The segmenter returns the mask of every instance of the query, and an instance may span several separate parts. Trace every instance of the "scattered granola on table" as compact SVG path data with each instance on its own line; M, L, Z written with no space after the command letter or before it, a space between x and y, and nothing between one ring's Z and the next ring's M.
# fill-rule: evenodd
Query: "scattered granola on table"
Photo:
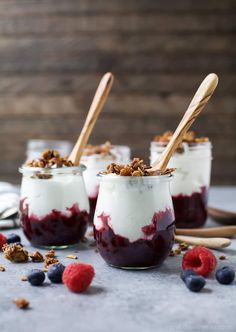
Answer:
M37 251L33 253L29 253L29 257L31 258L32 262L44 262L44 258L42 254L38 251Z
M77 259L79 258L75 255L70 254L66 256L66 258L73 259Z
M6 270L4 266L2 265L0 265L0 272L5 272Z
M46 257L44 261L44 272L47 272L48 268L53 265L59 263L60 263L58 259L55 258L55 256L53 257Z
M5 258L12 262L18 263L23 262L27 262L29 257L28 256L28 252L20 245L16 243L12 243L14 244L6 244L3 246L3 250L4 256Z
M28 281L28 280L27 276L22 276L21 279L21 281Z
M13 299L13 303L15 303L18 308L21 309L26 309L28 308L30 303L29 302L29 301L23 298L18 298L14 300Z
M45 255L46 258L52 258L56 257L56 255L54 250L49 250Z
M219 255L219 260L226 260L226 256L222 255L220 257Z

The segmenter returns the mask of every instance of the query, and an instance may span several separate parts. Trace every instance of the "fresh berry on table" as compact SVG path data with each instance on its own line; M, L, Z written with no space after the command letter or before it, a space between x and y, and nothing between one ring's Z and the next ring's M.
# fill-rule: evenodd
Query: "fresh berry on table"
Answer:
M62 279L64 284L73 292L82 292L86 290L88 288L92 281L95 274L94 268L91 265L82 263L72 263L66 267L63 273Z
M186 269L188 270L182 270L180 276L183 281L185 281L186 278L191 275L198 275L196 272L190 269Z
M224 267L217 269L216 274L215 273L216 278L219 283L227 285L232 283L234 281L235 277L235 272L233 268L229 266L224 266Z
M15 243L21 243L21 239L19 235L14 233L10 233L12 234L7 235L7 242L8 244Z
M52 283L62 283L62 276L65 269L65 266L63 264L59 263L52 265L48 270L47 275L49 279Z
M2 249L3 245L7 243L7 239L5 235L1 233L0 234L0 252Z
M199 275L192 275L194 274L187 276L184 281L186 285L190 291L197 292L201 291L204 286L205 286L205 278Z
M44 282L45 278L45 274L42 270L36 269L34 269L29 272L31 273L28 273L27 278L30 284L34 286L39 286Z
M200 246L194 248L189 250L185 253L183 257L182 266L183 270L190 269L196 272L196 273L205 277L209 275L212 271L214 271L217 264L217 261L215 255L208 249L204 247Z

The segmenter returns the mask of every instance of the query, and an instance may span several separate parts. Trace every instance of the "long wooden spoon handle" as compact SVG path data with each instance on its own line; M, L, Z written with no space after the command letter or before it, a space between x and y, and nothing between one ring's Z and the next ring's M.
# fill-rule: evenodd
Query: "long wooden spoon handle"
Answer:
M153 165L148 171L153 172L158 170L164 172L166 168L171 157L181 141L182 141L183 136L187 131L200 113L203 109L212 95L218 83L218 78L216 74L212 73L207 76L203 81L199 87L182 119L174 133L171 139L166 148L161 156L160 160L156 161Z
M227 247L231 244L231 240L226 238L217 237L213 238L205 238L188 236L184 236L177 235L176 234L175 239L177 242L184 242L191 245L202 246L206 246L204 247L215 249L219 249Z
M81 132L79 137L68 159L73 162L74 165L79 165L81 156L90 136L91 133L99 115L103 107L108 96L113 83L113 75L110 73L106 73L102 78L97 89L91 105L84 125Z
M232 237L236 235L236 226L224 226L220 227L206 228L184 229L178 228L176 230L176 234L179 235L195 236L206 237Z

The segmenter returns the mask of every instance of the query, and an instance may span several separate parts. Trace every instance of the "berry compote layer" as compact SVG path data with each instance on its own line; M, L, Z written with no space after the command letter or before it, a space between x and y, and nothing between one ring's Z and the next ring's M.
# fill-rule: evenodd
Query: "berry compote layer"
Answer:
M142 237L134 241L130 241L129 238L116 234L112 228L112 221L110 215L103 213L98 217L101 221L102 227L98 228L94 225L94 234L98 249L104 260L109 264L116 267L129 268L147 268L159 266L169 254L174 242L174 230L173 213L169 208L164 211L160 211L154 214L151 223L142 227L141 229Z
M90 210L89 217L89 223L92 224L93 224L93 222L96 206L97 200L97 196L93 197L89 197L88 199L89 199Z
M204 225L206 221L207 217L207 212L208 190L206 187L202 187L200 192L195 192L190 195L181 194L174 196L172 196L175 214L176 227L181 228L191 228L200 227Z
M20 215L21 223L24 233L28 239L32 244L36 246L57 247L66 246L76 244L84 235L86 231L89 219L88 211L84 210L80 210L79 205L76 203L71 206L72 207L66 209L66 212L54 209L46 215L39 217L33 213L29 213L29 207L27 203L25 203L25 199L22 199L20 203Z

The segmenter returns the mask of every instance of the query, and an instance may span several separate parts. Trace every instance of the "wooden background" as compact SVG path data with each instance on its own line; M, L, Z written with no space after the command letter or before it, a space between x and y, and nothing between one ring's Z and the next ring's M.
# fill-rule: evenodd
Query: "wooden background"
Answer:
M212 139L214 146L213 184L236 184L235 166L236 162L236 75L236 0L223 0L99 0L0 0L0 151L1 159L0 168L1 180L19 181L17 168L24 158L26 141L31 138L64 139L75 140L80 130L95 90L101 76L105 71L112 71L116 78L109 100L96 126L91 141L99 143L109 140L115 144L127 144L132 147L134 155L149 157L149 142L154 135L168 129L174 129L201 80L210 72L217 72L221 80L218 89L207 108L194 127L202 135L207 135Z

